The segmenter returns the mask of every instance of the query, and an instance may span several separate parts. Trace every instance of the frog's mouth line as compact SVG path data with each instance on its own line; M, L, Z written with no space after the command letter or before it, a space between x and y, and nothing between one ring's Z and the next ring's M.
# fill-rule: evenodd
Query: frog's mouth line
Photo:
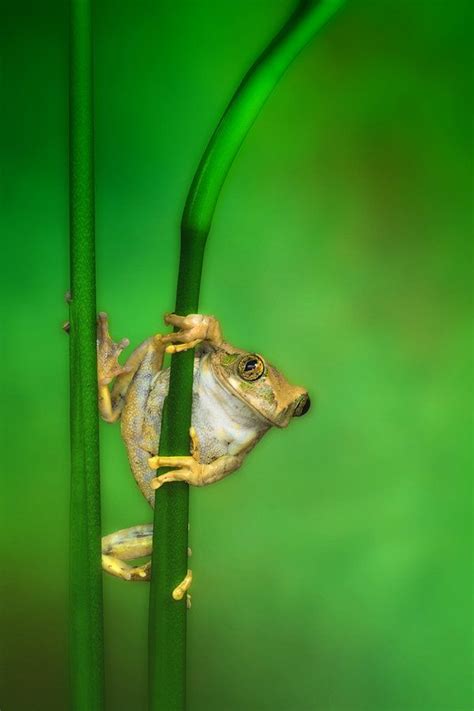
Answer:
M290 416L284 423L281 423L264 415L258 410L246 399L240 393L230 382L221 375L219 367L211 363L212 370L221 385L225 390L230 391L253 412L262 420L272 426L280 428L285 428L288 424L291 418Z

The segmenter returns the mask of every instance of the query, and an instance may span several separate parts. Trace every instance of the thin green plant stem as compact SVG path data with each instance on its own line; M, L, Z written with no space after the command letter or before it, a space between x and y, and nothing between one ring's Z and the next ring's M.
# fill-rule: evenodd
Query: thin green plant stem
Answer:
M70 662L71 708L77 711L97 711L103 708L104 690L103 649L102 579L100 549L100 497L96 346L96 295L95 270L93 121L92 42L91 0L70 0L70 103L69 107L70 143L70 271L71 287L70 310L70 427L71 449L70 522Z
M181 248L175 313L183 315L198 312L200 286L204 251L218 197L231 165L245 137L270 93L291 62L314 35L343 4L343 0L322 0L300 3L291 17L247 73L224 113L204 153L192 183L185 206L181 224ZM162 486L156 493L149 617L149 711L184 711L186 703L186 603L172 600L171 592L184 577L187 567L188 519L188 484L178 482ZM160 453L167 455L189 454L189 429L191 422L193 366L193 350L172 356L170 383L160 438Z

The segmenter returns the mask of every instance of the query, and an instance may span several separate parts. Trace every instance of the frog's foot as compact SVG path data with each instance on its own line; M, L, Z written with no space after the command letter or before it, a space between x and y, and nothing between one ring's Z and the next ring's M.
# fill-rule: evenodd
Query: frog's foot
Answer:
M127 581L133 581L148 582L151 578L151 563L149 562L140 566L132 566L116 557L103 554L102 557L102 566L105 571L114 576Z
M128 581L138 581L145 582L150 580L151 574L151 563L134 566L125 561L151 555L153 528L152 524L145 524L117 531L102 538L102 566L105 571L112 575Z
M173 599L177 601L182 600L186 593L189 589L191 585L192 581L192 570L189 568L185 577L181 583L173 590L172 595ZM190 607L190 594L187 598L188 607Z
M125 338L116 343L111 339L108 329L108 318L106 313L102 312L98 314L97 325L97 354L98 376L99 386L107 386L116 376L129 372L130 368L126 366L121 366L118 361L119 354L129 345L129 340Z
M163 483L178 481L184 481L189 484L197 486L201 483L204 466L199 462L200 454L200 450L198 437L195 428L191 426L189 432L191 440L191 456L162 456L158 455L151 457L148 461L150 468L155 470L164 467L179 467L158 477L153 478L150 483L151 487L155 490L161 487Z
M213 345L218 346L223 342L219 321L212 316L206 316L199 314L190 314L184 317L173 314L166 314L164 318L165 323L179 328L181 330L163 337L163 342L168 344L165 350L169 353L176 353L191 349L203 341L209 342Z
M164 483L171 482L183 481L191 485L198 486L201 484L204 466L191 456L171 456L167 457L158 455L150 458L148 461L151 468L156 470L162 467L178 467L152 479L150 483L152 489L156 490L161 487Z

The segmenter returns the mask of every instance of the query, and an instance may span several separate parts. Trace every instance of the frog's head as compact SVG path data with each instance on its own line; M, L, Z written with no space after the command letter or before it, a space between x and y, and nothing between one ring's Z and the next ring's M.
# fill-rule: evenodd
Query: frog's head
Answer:
M286 427L292 417L304 415L310 409L310 400L307 392L303 388L291 385L276 368L263 359L261 355L233 349L220 349L214 352L211 360L213 369L218 379L227 389L238 397L272 425L279 427Z

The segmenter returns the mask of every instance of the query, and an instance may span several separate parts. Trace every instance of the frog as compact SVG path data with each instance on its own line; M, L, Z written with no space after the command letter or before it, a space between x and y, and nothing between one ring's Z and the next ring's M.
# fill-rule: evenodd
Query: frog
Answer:
M97 321L98 400L100 417L110 424L121 420L121 433L127 450L130 467L140 491L153 509L156 490L167 484L180 481L195 487L202 487L220 481L240 468L248 454L271 428L286 428L293 418L305 415L311 407L308 393L303 387L291 385L279 371L260 354L239 349L224 340L220 323L214 316L199 314L180 315L169 313L164 315L165 324L174 328L173 332L166 334L157 333L139 345L122 366L117 358L129 344L128 338L114 343L109 333L108 315L100 312ZM169 388L170 367L163 367L165 354L177 354L194 348L193 389L189 456L162 456L159 452L160 433L164 402ZM152 564L132 565L128 561L152 555L153 524L145 524L123 529L102 538L102 567L107 573L128 581L150 581ZM189 589L193 573L189 569L186 578L171 592L175 600L181 600ZM172 468L157 476L157 470L162 467Z

